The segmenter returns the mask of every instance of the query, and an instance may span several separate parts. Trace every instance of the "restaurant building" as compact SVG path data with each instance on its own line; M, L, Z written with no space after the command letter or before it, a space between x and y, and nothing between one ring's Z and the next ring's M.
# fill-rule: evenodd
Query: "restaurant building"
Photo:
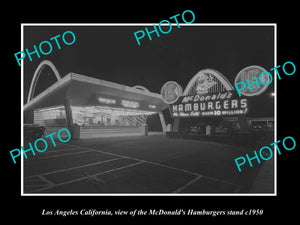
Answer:
M162 131L166 131L166 123L162 111L168 107L168 106L162 99L160 94L150 92L147 88L138 85L133 87L102 80L75 73L69 73L63 77L61 77L54 65L49 61L45 60L37 67L32 80L26 104L23 106L24 116L24 123L30 123L39 124L45 126L47 133L62 127L66 127L71 130L71 133L76 134L77 138L81 136L93 135L112 136L136 134L145 134L146 130L146 120L148 115L158 114L162 129ZM42 72L45 67L50 67L57 79L57 81L41 93L35 96L34 95L37 82Z

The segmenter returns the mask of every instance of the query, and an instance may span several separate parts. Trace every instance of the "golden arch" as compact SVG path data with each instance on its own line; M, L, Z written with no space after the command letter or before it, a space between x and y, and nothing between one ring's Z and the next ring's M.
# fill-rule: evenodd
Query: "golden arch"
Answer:
M198 78L201 74L209 73L216 77L219 80L226 90L234 90L233 86L231 84L227 78L224 75L217 71L212 69L204 69L202 70L201 70L190 80L183 93L183 97L184 96L189 94L189 92Z
M32 79L31 83L27 100L27 103L29 103L33 97L37 83L38 80L41 73L45 66L49 66L51 68L55 75L58 81L62 78L61 77L59 73L56 68L52 62L48 60L43 60L38 66L34 73L33 79Z

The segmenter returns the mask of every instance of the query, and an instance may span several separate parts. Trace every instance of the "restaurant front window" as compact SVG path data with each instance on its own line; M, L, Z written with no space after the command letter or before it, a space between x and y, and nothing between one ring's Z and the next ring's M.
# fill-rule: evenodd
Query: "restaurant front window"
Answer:
M103 106L98 106L76 107L73 106L72 109L73 123L76 123L81 126L140 126L145 125L146 121L147 115L154 114L151 112L143 111L118 108L114 108Z

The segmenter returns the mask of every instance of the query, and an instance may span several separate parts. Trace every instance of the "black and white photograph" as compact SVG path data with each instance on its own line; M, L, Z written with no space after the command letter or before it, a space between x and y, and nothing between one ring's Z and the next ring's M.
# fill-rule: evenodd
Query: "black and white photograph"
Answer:
M224 7L214 2L213 6L187 7L171 5L150 9L150 2L135 8L117 6L113 8L82 2L71 5L66 9L60 5L40 5L35 12L22 9L23 13L9 13L17 7L10 8L7 13L3 46L4 66L6 70L2 79L2 116L4 165L6 195L4 215L8 218L22 218L24 223L135 224L153 223L182 224L235 224L272 223L283 218L291 220L297 215L297 207L291 203L297 194L297 151L296 138L298 123L297 94L297 71L296 14L291 11L294 6L287 3L277 10L254 3L228 4ZM283 13L288 5L290 10L288 15Z
M144 31L144 25L85 24L75 25L37 25L23 24L24 46L38 46L36 52L32 52L33 47L26 49L27 55L23 60L24 72L23 118L24 126L24 149L29 148L29 142L34 146L32 151L25 152L28 158L23 160L23 194L202 194L275 194L274 177L275 166L273 158L265 160L259 158L245 161L245 153L254 158L254 149L274 142L274 85L265 86L261 81L255 82L254 76L275 67L274 61L276 24L243 25L193 24L184 24L162 26L152 25L154 31ZM246 82L248 77L248 92L244 89L240 98L236 93L234 85L238 79ZM143 38L138 46L134 33L139 30L147 34L153 39ZM173 30L168 34L160 34L160 30L168 30ZM65 127L69 132L58 132ZM235 163L235 158L242 158ZM38 137L44 139L35 141Z

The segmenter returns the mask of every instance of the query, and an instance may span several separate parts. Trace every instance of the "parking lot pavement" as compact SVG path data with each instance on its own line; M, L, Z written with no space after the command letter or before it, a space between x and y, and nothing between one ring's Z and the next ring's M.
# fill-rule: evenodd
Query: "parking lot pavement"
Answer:
M235 146L199 141L176 139L170 139L161 135L153 136L136 136L78 140L59 145L24 161L24 193L58 193L62 194L75 193L82 193L86 194L93 193L103 194L116 193L124 194L129 193L159 193L163 194L168 193L178 194L187 193L247 193L260 169L259 165L249 168L245 167L245 171L239 173L233 160L240 156L245 149ZM264 190L269 193L273 190Z
M261 168L252 185L249 191L251 193L270 193L274 192L274 158L270 159L272 160L265 161Z

